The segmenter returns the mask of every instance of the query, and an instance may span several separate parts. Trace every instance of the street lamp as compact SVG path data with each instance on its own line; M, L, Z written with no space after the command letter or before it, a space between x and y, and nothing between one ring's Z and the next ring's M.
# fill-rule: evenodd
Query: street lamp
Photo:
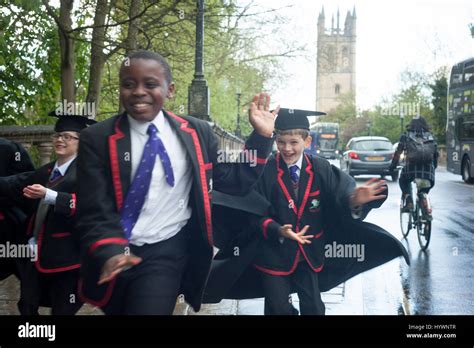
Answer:
M403 111L400 111L400 115L401 129L401 134L403 134L404 130L403 131L404 121L404 116Z
M370 120L367 122L368 134L368 136L371 136L371 128L372 124Z
M195 69L194 78L188 90L188 114L204 120L210 120L210 98L208 85L204 75L203 51L204 31L204 13L205 7L204 0L197 0L196 3L197 7L196 26L196 36L195 59Z
M241 137L240 119L240 105L241 93L239 89L236 94L237 100L237 124L235 133L237 137Z

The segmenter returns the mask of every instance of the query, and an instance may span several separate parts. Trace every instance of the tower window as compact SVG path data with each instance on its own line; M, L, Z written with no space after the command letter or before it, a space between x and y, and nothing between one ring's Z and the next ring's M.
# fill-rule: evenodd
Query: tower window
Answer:
M335 86L335 94L338 95L340 94L340 86L341 85L337 84Z

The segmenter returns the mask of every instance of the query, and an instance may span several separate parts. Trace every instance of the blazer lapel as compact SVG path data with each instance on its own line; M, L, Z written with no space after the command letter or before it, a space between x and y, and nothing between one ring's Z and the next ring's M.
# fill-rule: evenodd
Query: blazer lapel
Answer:
M163 110L163 114L170 124L172 128L176 131L180 139L185 146L187 152L190 157L194 167L194 170L198 169L197 149L196 149L191 132L186 132L185 129L187 129L187 123L183 122L180 118L176 117L172 117L169 113Z
M114 133L109 136L109 148L111 165L112 177L116 199L118 209L120 210L131 182L131 150L130 127L126 113L123 113L117 118L114 129Z
M280 154L278 153L276 158L278 175L278 183L293 211L297 214L297 203L296 196L294 191L293 186L289 173L288 168L286 164Z
M310 191L313 179L313 175L312 166L310 161L308 157L304 153L303 158L302 167L300 170L299 188L298 197L298 205L300 211L302 212L307 201L309 192Z

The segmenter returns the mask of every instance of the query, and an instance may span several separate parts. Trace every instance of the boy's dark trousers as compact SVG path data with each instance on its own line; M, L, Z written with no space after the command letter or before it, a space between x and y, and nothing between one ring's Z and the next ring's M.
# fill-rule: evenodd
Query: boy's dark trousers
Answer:
M272 275L267 273L261 272L262 280L265 296L265 302L264 315L298 315L298 311L293 306L290 301L291 288L295 287L299 298L301 315L325 315L325 306L321 298L318 281L318 274L312 270L304 260L298 263L296 270L292 274L285 276Z
M18 304L18 309L22 315L38 315L39 306L51 306L51 315L75 315L79 310L83 304L78 295L78 278L79 280L78 270L73 270L62 272L47 274L49 273L40 273L36 268L33 262L25 258L19 266L22 277L21 284L21 295Z
M107 315L172 315L181 286L181 279L186 264L188 252L188 242L189 230L185 227L176 235L161 242L139 246L130 245L131 254L142 258L141 263L122 272L118 275L111 299L102 309Z

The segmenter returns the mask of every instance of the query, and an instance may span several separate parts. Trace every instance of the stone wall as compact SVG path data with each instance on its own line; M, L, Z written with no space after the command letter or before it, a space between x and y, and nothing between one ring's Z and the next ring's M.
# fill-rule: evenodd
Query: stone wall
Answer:
M54 132L54 125L44 125L40 126L34 125L32 126L0 126L0 137L12 140L21 144L26 150L30 152L33 146L37 148L39 155L40 165L43 165L51 161L53 150L51 136ZM216 124L210 123L216 135L218 136L220 144L220 148L227 151L242 149L244 142L234 135L226 131Z

